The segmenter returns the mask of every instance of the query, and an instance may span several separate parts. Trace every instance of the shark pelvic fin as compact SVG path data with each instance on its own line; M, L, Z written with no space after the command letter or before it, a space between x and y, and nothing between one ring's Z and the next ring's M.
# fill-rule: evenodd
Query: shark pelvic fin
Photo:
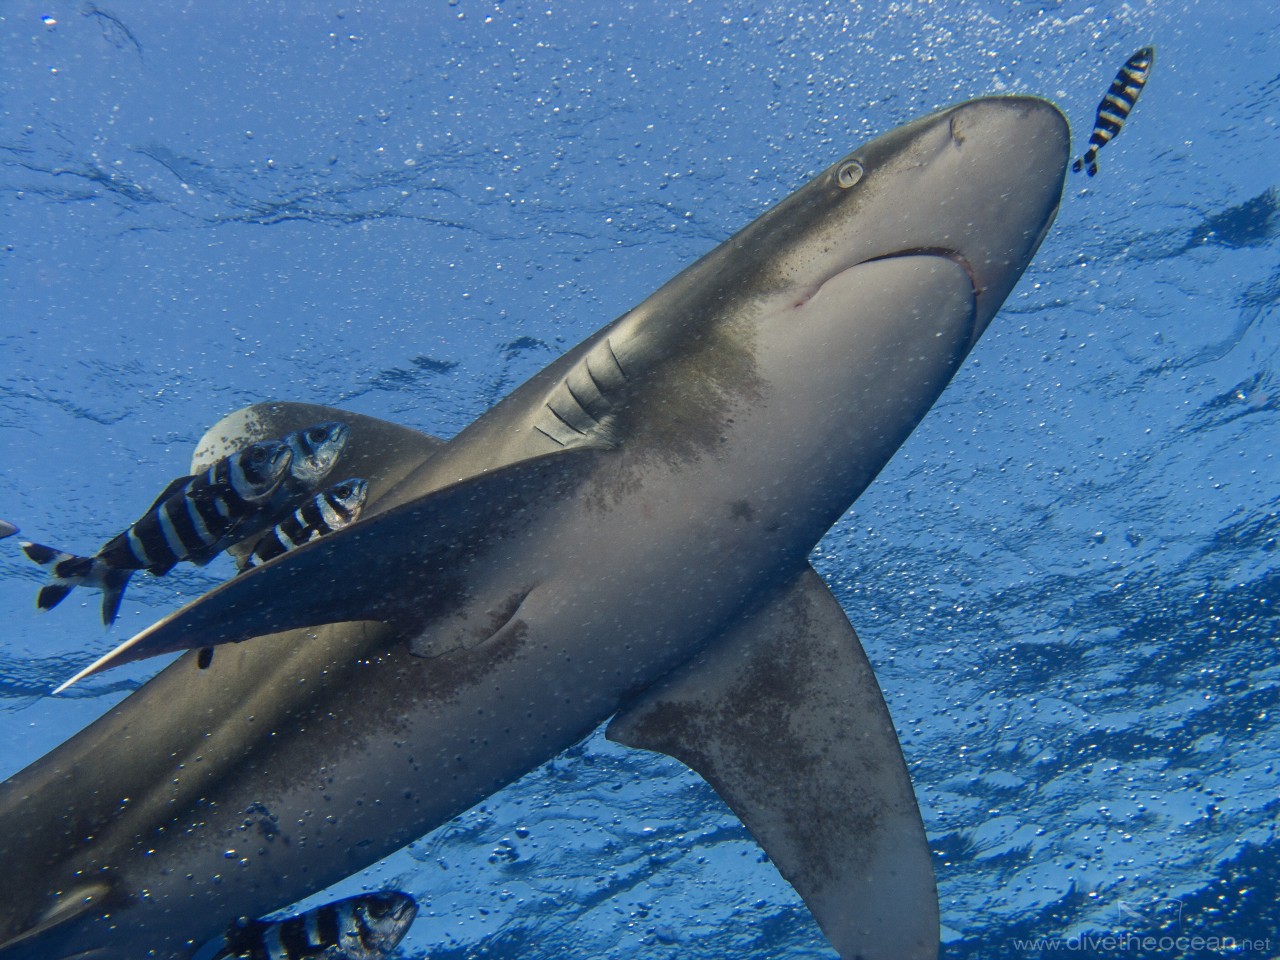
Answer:
M934 960L940 943L937 898L929 848L895 730L870 665L845 614L820 577L811 568L768 603L745 617L691 663L649 690L613 720L606 733L614 742L670 754L703 776L751 831L783 876L796 888L843 960Z
M444 602L457 587L456 571L506 539L519 537L541 510L558 502L602 454L592 449L575 449L536 457L463 480L395 507L302 546L234 578L134 636L57 688L57 694L88 675L136 660L187 649L204 648L327 623L370 621L407 623L435 600Z

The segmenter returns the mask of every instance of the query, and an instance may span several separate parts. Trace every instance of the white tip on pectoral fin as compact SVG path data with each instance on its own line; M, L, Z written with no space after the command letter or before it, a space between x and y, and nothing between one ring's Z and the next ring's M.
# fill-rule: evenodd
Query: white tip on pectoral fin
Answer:
M129 662L137 658L127 656L129 651L146 641L151 631L146 630L114 648L61 684L51 692L55 696L60 694L81 680L112 666Z
M938 904L930 852L898 739L872 669L845 614L819 576L810 569L761 609L752 612L688 666L672 675L615 718L607 730L610 740L675 756L705 778L747 826L782 874L797 890L843 960L935 960L939 946Z

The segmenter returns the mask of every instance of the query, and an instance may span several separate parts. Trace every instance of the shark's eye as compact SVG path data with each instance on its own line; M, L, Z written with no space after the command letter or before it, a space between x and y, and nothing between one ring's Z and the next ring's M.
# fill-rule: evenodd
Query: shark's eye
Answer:
M864 172L862 165L858 161L850 159L840 164L836 171L835 178L839 186L844 189L851 188L860 181Z

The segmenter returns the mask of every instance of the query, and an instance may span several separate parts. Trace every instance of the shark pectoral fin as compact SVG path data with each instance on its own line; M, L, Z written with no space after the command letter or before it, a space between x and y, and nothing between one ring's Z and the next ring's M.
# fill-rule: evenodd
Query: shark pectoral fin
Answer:
M478 557L504 541L516 539L542 510L563 500L571 486L581 481L601 454L585 448L539 456L463 480L322 537L232 579L129 639L54 690L59 694L80 679L112 667L161 654L215 646L322 624L363 621L396 622L410 628L427 620L430 611L461 589L457 578Z
M870 665L845 614L819 576L811 569L767 605L744 619L698 658L647 692L612 721L606 734L618 743L671 754L704 777L746 825L781 872L800 894L828 938L844 960L934 960L939 946L938 904L930 854L915 797L893 724Z

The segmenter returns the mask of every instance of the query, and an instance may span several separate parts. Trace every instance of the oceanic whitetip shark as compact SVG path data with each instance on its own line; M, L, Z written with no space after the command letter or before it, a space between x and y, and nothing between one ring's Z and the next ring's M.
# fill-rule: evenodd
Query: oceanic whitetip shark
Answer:
M917 120L859 147L527 382L447 443L353 413L289 403L254 406L222 420L203 439L194 465L319 420L342 420L352 431L340 471L370 482L361 521L238 576L144 631L92 669L168 651L191 650L100 719L0 787L0 960L186 960L238 918L265 916L356 872L452 818L608 722L613 741L675 756L708 780L803 899L843 960L925 960L939 950L938 904L928 844L894 728L869 662L844 612L806 558L818 540L864 490L936 400L1029 263L1057 212L1068 156L1068 126L1054 105L1031 96L976 99ZM199 669L194 648L217 647L209 669Z

